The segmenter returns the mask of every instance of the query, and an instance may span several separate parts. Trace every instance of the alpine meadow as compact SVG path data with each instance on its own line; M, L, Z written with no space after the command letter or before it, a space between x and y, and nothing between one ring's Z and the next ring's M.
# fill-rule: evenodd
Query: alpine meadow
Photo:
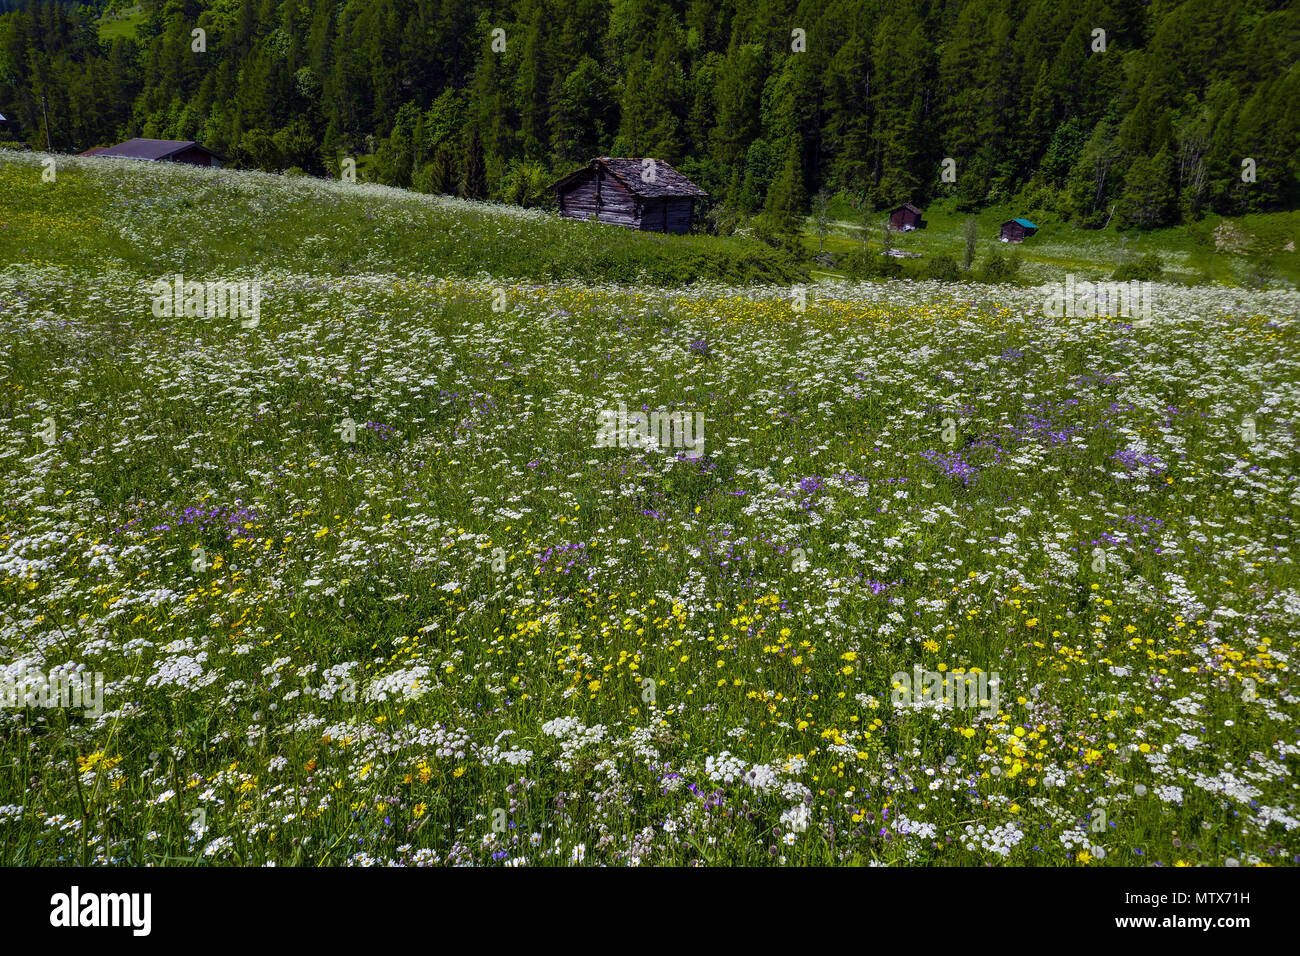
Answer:
M1043 919L1064 920L1078 886L1144 868L1108 885L1151 895L1155 868L1216 868L1198 890L1238 891L1237 872L1300 863L1300 528L1300 6L1281 0L829 0L97 0L0 3L0 864L38 875L74 927L80 891L64 867L202 869L282 867L275 890L308 869L386 867L764 867L944 867L960 871L941 893L1018 894L1080 876L1043 905ZM1169 912L1115 894L1091 903L1097 927ZM1201 904L1192 918L1249 928L1253 909Z

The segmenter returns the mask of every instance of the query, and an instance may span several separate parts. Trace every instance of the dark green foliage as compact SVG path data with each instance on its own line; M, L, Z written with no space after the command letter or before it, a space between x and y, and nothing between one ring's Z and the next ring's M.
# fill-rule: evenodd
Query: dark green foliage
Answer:
M488 189L487 185L483 145L477 127L471 127L465 151L462 174L458 184L458 193L463 199L486 199Z
M967 218L963 227L964 241L964 247L962 269L968 272L971 268L975 259L978 241L978 222L974 216Z
M772 229L780 236L792 236L797 234L802 223L802 210L804 206L805 196L797 144L792 142L787 152L785 162L776 180L768 192L768 197L765 211Z
M960 275L957 263L951 256L939 256L929 259L926 263L924 269L924 276L929 279L933 279L949 281L956 281Z
M877 210L949 196L961 211L1003 202L1046 211L1079 225L1153 228L1203 216L1296 208L1300 193L1300 5L1260 0L1079 4L1073 0L845 0L797 7L788 0L364 0L184 0L142 0L143 18L132 34L113 28L100 37L94 5L37 2L0 10L0 105L9 119L0 138L43 147L47 129L40 100L48 99L48 133L55 152L77 151L135 136L198 140L244 167L322 174L343 156L366 157L366 177L381 183L479 198L517 196L534 203L538 168L551 180L597 155L654 156L679 166L719 203L769 220L759 230L788 237L819 190L855 196ZM190 50L194 26L207 30L207 52ZM946 157L956 163L957 181L945 184L938 174ZM791 50L792 25L806 31L806 49ZM1107 50L1093 50L1095 27L1107 30ZM504 49L493 49L494 31L504 31ZM1256 178L1242 179L1246 159Z
M548 171L539 163L530 161L515 161L501 180L499 199L504 202L526 208L533 208L545 205L551 200Z
M903 274L903 264L897 259L862 246L844 254L837 263L837 268L849 278L857 280L868 279L895 278Z
M1125 190L1121 198L1118 217L1120 224L1148 228L1152 228L1169 224L1173 218L1175 197L1172 179L1171 158L1167 150L1162 149L1155 157L1138 157L1129 168Z
M878 274L876 265L879 255L864 247L854 249L842 255L837 261L837 269L850 279L861 279L873 277Z
M1158 253L1151 252L1144 255L1134 260L1122 263L1112 274L1112 279L1118 281L1153 281L1158 279L1163 275L1164 269L1163 262Z
M1006 257L994 252L985 263L982 277L985 282L998 284L1013 283L1019 270L1022 261L1015 251Z

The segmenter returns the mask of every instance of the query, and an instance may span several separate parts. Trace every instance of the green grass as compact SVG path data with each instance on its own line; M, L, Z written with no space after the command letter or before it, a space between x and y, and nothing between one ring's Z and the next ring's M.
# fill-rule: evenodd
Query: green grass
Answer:
M0 160L0 667L8 675L78 664L106 678L102 712L0 704L0 864L457 864L1203 865L1297 862L1295 659L1300 623L1296 538L1300 413L1299 295L1159 285L1155 319L1046 320L1035 290L961 283L810 284L804 309L788 285L613 283L603 273L725 272L738 242L662 239L379 189L130 163L72 163L41 185L37 156ZM703 414L700 456L599 444L599 413L623 405ZM258 322L157 310L151 283L181 272L188 281L252 281L263 291ZM916 669L996 675L997 700L966 708L894 701L896 680Z
M395 271L540 280L637 281L674 286L701 280L740 282L792 281L807 275L807 266L752 239L646 234L608 225L576 223L546 214L430 196L361 183L352 185L316 179L112 160L60 158L56 184L43 182L38 168L0 158L0 184L9 205L0 244L14 259L72 264L92 255L134 269L148 269L163 258L182 271L256 268L269 261L296 271L340 275L364 271ZM165 217L170 229L165 235L131 228L151 217ZM249 230L248 222L265 216L274 201L274 229ZM86 216L74 230L68 217ZM159 193L159 181L171 187Z
M1056 278L1067 271L1092 280L1109 276L1117 266L1122 238L1128 255L1136 257L1153 251L1162 257L1169 280L1191 283L1247 284L1260 258L1271 258L1279 278L1293 285L1300 283L1300 258L1295 249L1300 233L1300 211L1255 214L1227 219L1213 215L1195 223L1144 232L1117 229L1113 224L1102 230L1087 230L1059 220L1055 215L1008 206L991 207L973 215L978 224L977 268L991 253L1006 255L1014 250L1022 259L1025 278L1036 282ZM965 249L964 228L970 214L956 211L950 200L931 205L924 210L927 229L894 234L894 248L921 253L922 261L937 256L950 256L960 264ZM862 245L861 219L842 201L832 208L837 225L825 241L826 250L840 255ZM1016 217L1027 217L1040 227L1038 233L1019 244L1003 244L998 239L1001 223ZM1225 223L1247 242L1239 251L1217 246L1214 233ZM810 220L800 240L805 248L815 252L819 242ZM869 229L866 242L871 249L880 249L880 228ZM888 210L881 210L872 220L882 222Z
M101 40L108 42L118 38L127 39L134 38L137 34L140 25L144 22L146 15L138 3L120 10L116 10L108 13L98 21L98 33Z

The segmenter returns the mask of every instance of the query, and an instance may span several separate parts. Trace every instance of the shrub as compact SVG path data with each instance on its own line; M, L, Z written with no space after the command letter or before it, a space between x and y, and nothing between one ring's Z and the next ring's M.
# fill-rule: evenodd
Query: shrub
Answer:
M851 279L895 278L903 273L902 263L894 257L881 255L878 251L869 248L859 247L841 256L838 261L839 270Z
M499 198L506 203L527 208L535 208L547 204L551 197L548 187L549 176L546 169L539 163L514 161L510 166L498 187Z
M903 265L900 260L892 256L878 256L877 273L881 278L897 278L903 274Z
M1157 253L1151 252L1131 261L1123 263L1112 274L1111 279L1117 281L1130 281L1134 280L1151 281L1160 278L1164 271L1163 262Z
M730 236L734 234L740 222L741 216L738 208L726 203L720 203L709 207L697 222L697 227L700 231L721 236Z
M1261 290L1269 288L1270 284L1278 278L1279 271L1274 260L1270 255L1255 260L1246 274L1246 282L1249 287Z
M940 256L931 259L926 262L923 273L925 278L946 281L956 281L959 275L958 263L950 256Z
M769 213L763 213L753 218L750 225L752 236L767 245L793 255L798 253L800 247L797 232L789 231L790 221Z
M862 279L874 276L877 272L875 260L879 257L873 252L864 248L856 248L841 256L838 263L839 271L843 272L849 279Z
M983 277L986 282L1000 284L1013 282L1019 270L1021 262L1018 255L1014 253L1009 256L1004 257L994 253L985 263Z

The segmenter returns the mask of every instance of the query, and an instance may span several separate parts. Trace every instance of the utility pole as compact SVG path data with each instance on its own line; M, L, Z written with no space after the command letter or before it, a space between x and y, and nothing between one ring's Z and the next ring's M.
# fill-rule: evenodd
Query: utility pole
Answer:
M52 152L47 106L47 96L43 93L42 100L42 108L44 119L47 138L47 152Z

